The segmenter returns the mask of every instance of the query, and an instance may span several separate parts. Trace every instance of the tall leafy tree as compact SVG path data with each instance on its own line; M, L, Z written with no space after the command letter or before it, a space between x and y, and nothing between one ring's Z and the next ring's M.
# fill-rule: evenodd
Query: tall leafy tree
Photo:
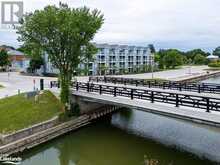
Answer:
M10 63L9 57L7 51L5 49L1 49L0 52L0 67L5 67L9 65Z
M213 51L213 55L219 56L220 58L220 46L218 47Z
M205 56L200 54L197 54L194 58L194 64L201 65L207 64L207 60Z
M29 67L33 73L34 72L37 71L35 70L42 68L40 67L44 64L44 60L40 55L39 57L33 58L30 60L30 65L29 63L30 67Z
M188 57L187 58L192 60L193 62L195 57L198 53L199 54L206 57L207 56L210 54L200 49L194 49L192 50L188 51L184 54Z
M182 57L181 52L175 49L171 49L167 50L167 51L164 57L163 56L164 63L167 69L168 68L175 68L175 67L183 64L183 60Z
M48 54L48 56L51 62L59 71L59 77L61 84L61 101L65 104L69 103L69 88L72 77L79 64L87 59L92 57L94 51L90 51L92 47L96 47L90 42L94 37L94 36L101 27L104 21L103 16L100 11L96 9L91 11L88 7L78 8L72 8L68 7L68 5L60 3L59 7L53 6L48 6L41 10L37 10L24 16L20 23L22 25L17 29L17 33L20 34L18 40L24 42L25 46L31 45L42 50L43 51Z
M156 51L156 50L153 44L149 44L148 46L150 50L151 53L155 53Z

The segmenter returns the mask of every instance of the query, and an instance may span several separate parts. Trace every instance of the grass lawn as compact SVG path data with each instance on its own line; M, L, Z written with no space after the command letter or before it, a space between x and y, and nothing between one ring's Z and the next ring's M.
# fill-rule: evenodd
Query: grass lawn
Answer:
M53 117L59 114L62 110L62 105L58 99L49 91L44 91L40 96L39 94L39 99L36 103L34 97L28 98L25 97L25 94L16 95L11 97L0 99L0 133L5 134L33 125L52 118Z
M207 69L205 69L203 70L210 71L216 71L220 70L220 67L211 67Z

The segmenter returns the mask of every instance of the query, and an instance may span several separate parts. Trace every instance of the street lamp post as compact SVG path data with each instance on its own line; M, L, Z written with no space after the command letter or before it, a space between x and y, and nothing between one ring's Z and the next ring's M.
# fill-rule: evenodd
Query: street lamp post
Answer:
M154 77L154 56L152 52L151 55L151 68L152 76L152 80Z

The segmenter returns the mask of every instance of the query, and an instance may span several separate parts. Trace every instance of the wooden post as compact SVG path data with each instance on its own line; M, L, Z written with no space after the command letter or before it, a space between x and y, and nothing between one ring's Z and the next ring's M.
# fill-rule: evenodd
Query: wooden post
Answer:
M87 86L87 92L91 91L90 90L89 87L90 89L90 85L88 81Z
M201 87L199 83L198 88L198 93L201 93Z
M151 91L151 103L154 103L154 91Z
M176 94L176 107L179 107L179 96L180 95Z
M76 89L78 92L79 88L79 84L80 83L76 82Z
M207 108L206 106L206 112L210 112L210 106L209 108L210 104L210 99L208 98L206 98L206 102L207 106L206 104Z
M148 81L148 87L151 88L151 81Z
M163 89L165 89L165 82L163 82Z
M133 101L133 89L131 89L131 98Z
M99 93L101 96L102 92L102 85L99 85Z
M117 90L116 92L117 88L118 87L114 87L114 97L116 97L116 94Z

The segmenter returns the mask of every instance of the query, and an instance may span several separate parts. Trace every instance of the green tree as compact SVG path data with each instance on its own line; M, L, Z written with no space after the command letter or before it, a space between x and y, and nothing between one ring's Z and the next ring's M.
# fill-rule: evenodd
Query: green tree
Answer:
M0 52L0 67L3 67L1 68L6 67L10 64L10 62L9 57L7 51L3 49L1 49Z
M36 72L36 70L41 68L42 65L44 65L44 60L40 55L39 57L33 58L31 59L29 65L29 69L30 69L32 73Z
M47 53L49 58L51 62L59 71L59 79L61 83L61 100L66 106L69 102L69 88L73 75L77 68L80 63L86 59L91 58L94 52L90 52L91 47L96 47L90 42L94 37L94 36L101 27L103 23L104 19L102 14L96 9L91 11L88 7L78 8L72 8L68 7L68 5L60 3L58 7L49 5L42 10L37 10L32 13L26 14L20 22L21 25L18 27L17 32L20 36L19 36L18 40L23 42L27 46L31 45Z
M150 51L153 55L156 51L155 48L153 44L149 44L148 46L150 50Z
M165 64L165 58L164 58L167 53L169 50L166 50L162 49L160 50L156 53L155 54L154 59L156 60L154 61L158 63L158 67L161 69L165 69L166 65Z
M203 65L207 63L207 60L205 56L200 54L197 54L194 58L194 62L193 60L194 64L200 65Z
M167 51L164 57L163 56L164 63L167 69L168 68L175 68L175 67L183 64L182 56L181 54L178 50L174 49L171 49L167 50Z
M210 54L200 49L192 49L194 50L187 51L185 54L189 60L190 58L193 62L195 57L198 53L199 54L205 56L205 57L209 55Z
M220 58L220 46L218 47L213 51L213 55L219 56Z

